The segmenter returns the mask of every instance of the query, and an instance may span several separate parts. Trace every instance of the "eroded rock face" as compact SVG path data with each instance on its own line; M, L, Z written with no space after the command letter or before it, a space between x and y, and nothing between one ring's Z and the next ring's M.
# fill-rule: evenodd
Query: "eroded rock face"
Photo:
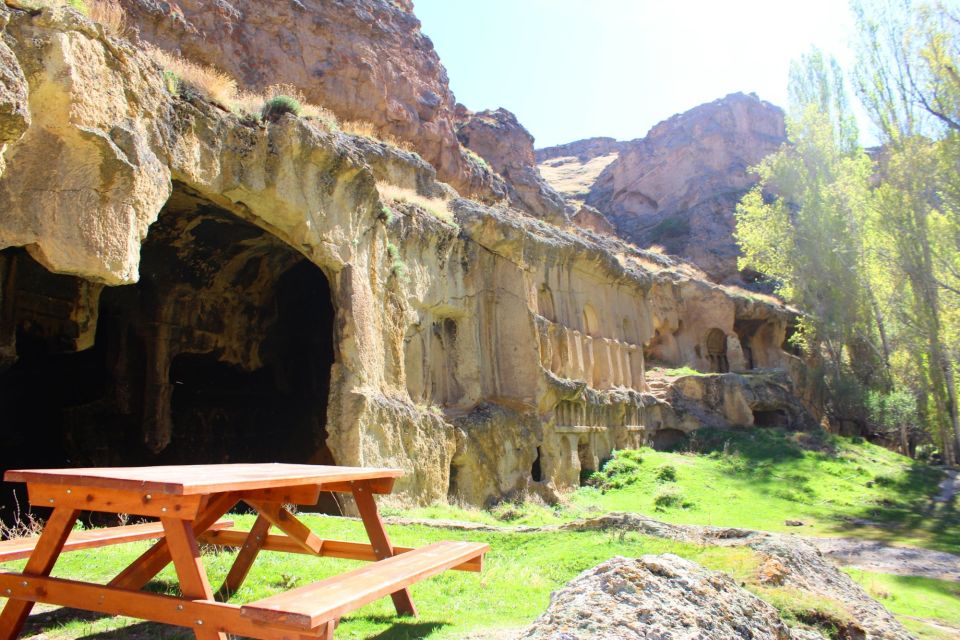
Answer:
M303 0L271 3L268 11L256 0L180 0L171 3L148 0L121 0L130 21L143 39L167 50L178 51L191 60L210 65L229 73L243 88L256 91L280 82L295 84L311 102L328 107L343 120L364 120L373 123L377 129L409 142L437 169L441 179L465 194L496 199L504 195L495 178L471 161L460 150L454 130L454 98L449 89L447 74L429 38L421 32L410 1L367 0L349 1Z
M575 158L581 162L587 162L594 158L614 154L618 154L630 144L610 137L594 137L560 145L535 150L535 158L537 163L542 163L559 158Z
M630 144L626 142L619 142L612 138L591 138L567 144L536 150L535 155L539 171L547 183L574 205L581 205L589 195L591 189L602 171L619 157L620 152Z
M730 640L792 640L793 636L775 608L739 586L727 575L707 570L694 563L671 554L643 556L635 559L616 557L585 572L551 595L550 607L520 637L532 640L584 640L597 638L623 640L652 638Z
M669 253L689 259L718 282L739 280L736 262L738 251L732 236L736 203L756 180L747 170L786 141L783 111L753 96L737 93L693 109L654 126L645 138L617 144L605 138L585 140L539 151L540 172L556 188L569 197L580 199L604 213L622 237L643 246L660 245Z
M401 467L406 473L396 486L402 498L422 504L454 498L477 504L525 490L553 498L615 449L649 444L666 421L680 419L665 399L650 393L645 367L648 355L679 366L750 368L741 343L750 343L756 366L783 367L792 362L779 346L793 312L772 302L746 302L734 291L709 283L671 258L633 249L616 238L553 225L518 209L457 198L422 158L382 143L329 131L307 119L287 115L271 123L252 124L192 95L171 96L159 69L136 48L67 8L10 12L4 40L13 55L0 77L12 79L28 109L0 111L0 131L15 131L3 149L6 169L0 181L0 399L18 428L0 430L0 467L278 460ZM399 187L401 196L381 196L378 181Z
M562 224L568 217L564 200L540 175L535 162L532 135L519 123L514 114L503 108L472 113L460 107L458 115L459 119L457 135L462 144L476 153L489 163L495 171L505 178L510 189L510 196L517 206L526 209L538 217Z

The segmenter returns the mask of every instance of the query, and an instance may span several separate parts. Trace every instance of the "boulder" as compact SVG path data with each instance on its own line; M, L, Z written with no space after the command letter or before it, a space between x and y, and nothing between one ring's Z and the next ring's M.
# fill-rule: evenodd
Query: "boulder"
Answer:
M775 608L739 586L727 575L709 570L672 554L642 556L634 559L615 557L583 573L552 595L549 607L520 637L528 640L631 639L696 640L792 640L793 636Z

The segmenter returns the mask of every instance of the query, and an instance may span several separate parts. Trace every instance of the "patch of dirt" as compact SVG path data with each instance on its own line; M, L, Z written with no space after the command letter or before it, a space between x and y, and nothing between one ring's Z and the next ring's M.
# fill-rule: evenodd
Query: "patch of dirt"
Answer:
M960 582L960 556L948 553L913 547L887 545L880 542L850 538L830 538L804 537L803 539L814 546L822 553L838 564L869 571L907 576L915 576Z
M958 471L952 470L946 470L947 477L941 482L938 495L934 499L934 503L947 504L953 500L957 490L957 485Z

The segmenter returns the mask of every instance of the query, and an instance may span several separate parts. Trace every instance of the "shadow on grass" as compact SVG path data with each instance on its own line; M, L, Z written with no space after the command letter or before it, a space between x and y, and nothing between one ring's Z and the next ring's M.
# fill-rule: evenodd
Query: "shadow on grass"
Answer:
M115 629L108 629L85 634L81 632L75 637L87 640L171 640L190 639L194 637L193 631L188 628L154 622L142 621L123 626ZM445 622L416 621L389 615L350 616L349 621L364 622L374 625L390 625L390 627L375 635L370 636L370 640L418 640L427 637L449 624ZM115 617L113 615L68 608L59 608L53 610L32 615L28 619L20 636L50 635L53 630L76 623L87 623L92 624L100 620Z
M144 640L148 639L173 640L194 638L192 631L186 628L145 621L111 629L77 635L78 638L105 640ZM112 615L64 607L31 615L24 626L21 637L39 635L48 636L56 629L76 623L87 623L92 624L100 620L116 617Z
M960 583L947 581L910 576L890 575L889 579L895 583L909 588L914 591L925 591L931 594L950 597L960 600Z
M835 530L848 535L854 534L885 542L899 542L905 537L926 538L931 543L925 546L951 553L960 554L960 512L955 498L947 503L937 503L933 500L943 473L921 463L914 463L903 476L895 481L892 486L896 491L898 497L896 501L863 504L862 508L835 522Z
M804 447L811 448L814 440L821 442L820 434L802 434L805 441L803 446L783 429L749 427L740 429L702 428L693 432L682 442L678 445L677 450L684 450L702 454L720 453L727 454L736 454L753 463L765 462L778 463L801 459L804 454Z
M448 623L435 621L431 622L400 618L393 616L375 615L373 616L361 616L351 617L350 620L368 622L372 624L390 624L390 628L386 629L374 636L370 636L370 640L414 640L426 638L436 631L448 625Z

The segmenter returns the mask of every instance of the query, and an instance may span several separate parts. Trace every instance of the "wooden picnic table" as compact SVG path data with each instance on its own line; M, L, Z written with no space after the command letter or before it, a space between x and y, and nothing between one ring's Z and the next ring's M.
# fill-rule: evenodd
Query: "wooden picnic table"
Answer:
M417 615L407 586L448 569L479 571L489 545L469 542L439 542L413 549L393 546L377 510L374 494L389 494L401 470L290 464L220 464L143 467L28 470L7 470L5 480L27 482L30 503L54 509L39 537L0 542L0 561L29 557L23 572L0 571L0 595L9 599L0 616L0 640L16 639L34 603L40 602L191 627L199 640L226 639L226 634L273 640L332 637L337 622L342 615L389 594L399 615ZM259 551L276 551L373 561L357 569L245 605L221 602L239 589ZM154 538L158 541L106 585L48 577L61 552ZM352 493L370 543L322 540L283 505L315 505L321 491ZM214 594L203 566L198 542L240 548L222 587ZM82 510L159 518L156 522L76 532L72 527ZM172 560L183 597L151 594L140 590ZM259 514L249 531L239 531L221 517L242 500Z

